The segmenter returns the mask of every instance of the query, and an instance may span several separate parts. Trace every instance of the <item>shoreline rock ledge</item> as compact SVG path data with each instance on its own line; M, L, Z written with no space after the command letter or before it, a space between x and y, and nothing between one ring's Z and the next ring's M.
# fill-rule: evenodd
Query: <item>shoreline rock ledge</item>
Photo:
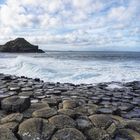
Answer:
M37 78L34 79L23 76L19 77L13 75L1 74L0 72L0 140L140 140L140 81L136 81L124 83L119 82L101 83L95 85L93 84L80 84L76 85L71 83L59 83L45 82Z
M6 52L21 53L44 53L44 51L40 49L39 49L37 45L33 45L27 41L23 38L17 38L14 40L9 41L3 45L0 45L0 52Z

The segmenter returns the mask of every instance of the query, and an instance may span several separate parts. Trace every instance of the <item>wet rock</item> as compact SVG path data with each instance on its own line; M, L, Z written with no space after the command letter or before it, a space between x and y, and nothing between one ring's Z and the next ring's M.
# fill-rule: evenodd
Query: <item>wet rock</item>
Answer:
M102 106L107 107L111 105L111 102L109 101L101 101L99 104Z
M60 109L59 108L58 113L62 115L66 115L73 118L76 116L76 112L74 110L70 109Z
M40 78L36 78L34 79L36 82L40 82Z
M33 96L33 92L31 91L27 91L29 92L21 92L17 95L19 96L23 96L32 97Z
M114 107L110 107L104 108L106 107L99 107L101 108L97 109L96 113L97 111L97 114L113 114L120 115L121 113L120 109L118 109Z
M76 111L78 115L88 115L86 116L90 115L95 114L98 108L98 106L94 104L87 104L80 106L74 109L75 111L75 113Z
M57 88L54 89L62 92L66 92L68 89L65 87L59 87Z
M51 106L55 106L58 105L58 101L54 98L45 98L41 100L43 103L48 103L50 107Z
M2 118L0 122L2 123L13 122L21 122L23 118L23 114L19 113L12 113L12 114L5 116L7 117Z
M22 112L27 109L29 108L30 104L30 99L28 98L21 98L17 96L11 96L13 97L9 97L2 100L1 104L1 108L6 111L9 112Z
M46 103L36 102L38 103L32 103L30 107L26 110L23 112L23 114L25 118L29 118L32 117L32 113L35 111L46 107L49 108L49 105Z
M140 105L140 98L138 96L137 98L133 98L133 102L136 102L139 107Z
M102 108L104 107L97 109L96 113L97 112L99 114L112 114L113 112L113 110L109 108Z
M11 91L7 93L11 96L19 94L15 91Z
M44 108L34 111L32 115L34 117L42 118L46 118L46 119L51 117L57 114L57 111L55 109L46 107L47 108Z
M63 103L63 109L72 109L76 107L76 102L72 100L64 100Z
M0 128L0 140L18 140L14 134L10 129L6 128L2 128L4 127Z
M47 120L39 118L30 118L32 119L28 119L23 122L19 125L19 128L18 133L22 139L23 140L49 140L53 133L55 129L55 127L49 124Z
M74 128L63 128L65 129L58 130L53 136L51 140L86 140L85 136L78 130Z
M102 97L102 101L111 101L111 98L109 97Z
M18 128L18 123L16 122L7 122L9 123L5 123L1 125L0 124L0 129L9 129L13 132L16 132Z
M76 127L76 124L74 120L68 116L66 115L57 115L55 116L54 116L50 118L49 119L50 124L54 125L55 127L60 129L64 128L68 128L73 127L71 128Z
M0 110L0 119L4 118L7 114L6 113L4 110Z
M119 139L120 140L120 139L129 140L139 140L140 138L140 134L135 131L134 131L130 129L118 129L117 132L115 140Z
M62 95L60 94L63 93L59 90L55 90L51 92L48 94L52 94L56 96Z
M92 127L91 129L86 130L86 132L85 132L88 139L89 140L109 140L109 136L106 132L106 131L99 128Z
M15 91L19 92L20 91L20 87L16 85L12 86L10 86L9 89L11 91Z
M24 87L26 88L22 88L21 91L23 92L32 91L34 89L30 87Z
M12 76L7 74L8 75L3 75L2 81L3 80L8 80L6 81L12 80Z
M134 109L127 113L121 116L126 118L128 119L135 118L140 118L140 108L139 107L135 107Z
M130 122L129 120L125 126L125 128L133 129L134 130L138 132L139 134L140 132L140 121L132 120L130 120Z
M133 109L135 107L131 104L121 104L118 108L122 111L127 111L127 112Z
M101 102L102 101L101 97L93 96L95 97L91 97L93 103L97 104Z
M93 124L95 126L101 128L106 129L113 123L113 119L109 116L108 115L98 114L100 115L95 115L89 116L89 118Z
M117 123L115 124L120 124L124 126L125 124L126 126L126 120L123 118L119 116L114 115L110 115L110 117Z
M77 125L78 129L83 130L87 129L92 127L92 123L91 122L87 116L79 116L76 120Z
M106 131L110 136L111 137L113 138L116 132L117 128L117 124L115 122L111 124L106 130Z
M40 96L34 96L35 98L40 100L45 98L47 96L43 95L38 95Z

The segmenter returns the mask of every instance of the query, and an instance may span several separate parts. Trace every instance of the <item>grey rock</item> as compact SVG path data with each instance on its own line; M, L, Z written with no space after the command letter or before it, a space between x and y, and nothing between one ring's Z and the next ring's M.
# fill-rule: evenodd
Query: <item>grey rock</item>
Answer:
M58 115L54 116L50 118L49 119L50 124L54 125L55 127L59 129L65 128L69 128L72 127L70 128L76 127L76 123L73 119L66 115Z
M44 118L48 119L49 118L57 114L57 110L54 110L56 109L45 107L47 108L44 108L34 111L32 115L33 117Z
M9 112L22 112L27 109L29 108L30 104L30 99L28 98L21 98L17 96L12 96L7 98L6 98L2 100L1 104L1 108L6 111Z
M0 130L0 140L18 140L14 134L10 129L1 127Z
M55 127L49 124L47 120L39 118L30 118L32 119L28 119L23 122L19 125L18 133L22 139L23 140L49 140L53 133L55 129Z
M65 129L58 130L53 136L51 140L86 140L85 136L78 130L74 128L63 128Z

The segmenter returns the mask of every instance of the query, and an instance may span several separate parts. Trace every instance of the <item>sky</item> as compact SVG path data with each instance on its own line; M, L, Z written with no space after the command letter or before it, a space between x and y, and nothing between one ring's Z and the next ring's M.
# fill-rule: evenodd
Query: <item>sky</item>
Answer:
M109 50L114 51L118 50L131 51L140 51L140 0L0 0L0 44L2 44L9 40L14 39L18 37L23 37L32 43L41 46L41 48L48 50L88 50L86 51L95 50Z

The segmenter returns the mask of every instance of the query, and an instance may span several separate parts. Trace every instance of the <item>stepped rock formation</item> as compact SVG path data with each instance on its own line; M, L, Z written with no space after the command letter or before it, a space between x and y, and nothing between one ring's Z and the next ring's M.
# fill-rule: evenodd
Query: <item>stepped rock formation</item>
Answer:
M93 84L83 84L75 85L71 83L55 83L45 82L37 78L33 79L23 76L19 77L12 75L5 75L0 73L0 140L140 140L140 81L136 81L125 83L117 82ZM115 84L119 86L117 88L111 87Z
M30 44L30 43L23 38L17 38L17 39L10 41L3 45L0 45L0 52L9 52L24 53L35 53L33 52L40 53L44 53L44 51L40 49L38 49L38 46Z

